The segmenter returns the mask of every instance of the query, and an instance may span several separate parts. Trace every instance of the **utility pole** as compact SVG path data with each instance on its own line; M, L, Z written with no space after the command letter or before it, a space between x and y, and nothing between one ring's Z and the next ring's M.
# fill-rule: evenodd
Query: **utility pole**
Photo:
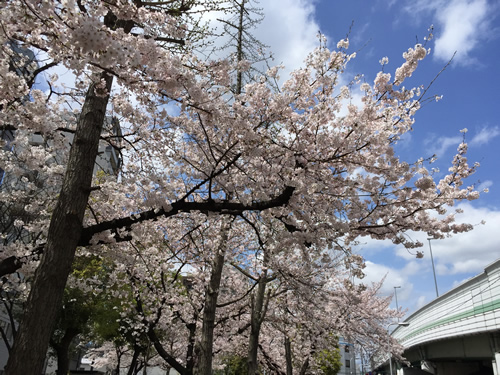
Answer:
M401 286L394 286L394 292L395 298L396 308L398 312L399 310L399 309L397 297L397 288L401 288ZM398 318L398 323L399 321L399 316Z
M435 283L436 297L439 297L437 282L436 277L435 268L434 263L432 250L431 243L432 238L428 238L429 245L431 258L432 267L433 271L434 281Z

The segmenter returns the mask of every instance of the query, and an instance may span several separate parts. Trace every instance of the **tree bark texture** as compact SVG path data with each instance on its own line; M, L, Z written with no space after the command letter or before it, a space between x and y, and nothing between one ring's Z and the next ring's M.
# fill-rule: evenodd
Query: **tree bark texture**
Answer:
M52 342L52 346L56 352L57 358L57 366L56 375L67 375L69 371L69 351L71 343L76 336L80 333L78 330L68 329L62 338L59 343Z
M290 340L288 336L285 336L285 349L286 369L286 375L293 375L293 368L292 357L291 344Z
M260 331L266 312L266 308L264 303L265 299L266 287L268 281L267 276L267 271L264 271L259 279L257 291L256 295L252 304L251 321L248 352L248 375L258 375L258 348Z
M46 244L40 264L35 274L24 315L5 370L7 375L41 374L49 342L61 303L66 282L71 269L77 245L80 239L83 219L89 197L95 161L109 97L106 93L95 92L95 87L93 83L88 90L78 123L70 154L62 188L50 222ZM103 72L100 78L104 79L107 92L111 90L113 77Z
M188 343L186 353L186 374L190 374L194 372L195 362L195 357L196 335L196 322L198 319L198 314L199 313L195 312L192 322L186 325L189 333L188 336Z
M307 357L300 369L299 375L306 375L306 373L309 367L309 357Z
M176 370L179 374L184 375L192 375L193 372L191 368L186 368L183 366L173 357L165 350L160 341L160 340L153 329L148 330L148 336L157 352L160 357L165 360L166 363Z
M223 231L221 241L213 263L209 284L205 292L205 301L204 305L201 338L198 352L199 352L198 364L194 374L198 375L212 375L213 344L217 301L218 297L225 257L225 250L227 239L227 234L228 230L226 227Z
M127 375L132 375L136 374L137 363L138 361L139 356L141 353L139 346L135 345L134 346L134 351L130 366L129 367L129 371L128 369Z
M243 60L243 35L244 27L243 23L245 8L245 0L242 0L240 5L239 14L238 32L237 49L237 61L240 62ZM242 80L243 78L241 69L237 73L236 94L238 95L242 93Z

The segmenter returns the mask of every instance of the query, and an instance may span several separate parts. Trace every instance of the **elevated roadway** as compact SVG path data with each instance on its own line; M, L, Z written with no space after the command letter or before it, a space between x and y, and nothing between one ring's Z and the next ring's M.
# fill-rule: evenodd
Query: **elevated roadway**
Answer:
M482 273L464 282L455 288L440 296L409 316L405 321L409 326L398 326L392 334L405 348L404 356L410 363L410 367L400 364L393 365L394 371L401 375L427 374L446 375L500 375L500 258L486 267ZM389 374L388 368L380 369L374 373Z

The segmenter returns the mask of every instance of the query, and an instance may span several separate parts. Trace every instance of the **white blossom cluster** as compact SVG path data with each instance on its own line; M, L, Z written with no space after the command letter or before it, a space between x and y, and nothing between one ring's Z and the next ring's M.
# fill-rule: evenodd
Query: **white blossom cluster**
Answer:
M204 61L187 46L182 49L168 45L191 35L187 18L165 10L175 2L13 0L1 5L0 61L0 131L11 129L11 138L2 137L0 167L5 174L0 190L2 206L1 260L18 259L22 267L7 275L9 287L26 297L49 236L61 189L82 167L68 164L68 151L86 139L80 127L80 116L98 116L90 101L107 100L106 117L120 119L120 133L104 127L99 142L110 146L99 151L102 156L113 151L120 155L120 175L94 174L87 202L74 267L66 291L80 294L65 301L66 310L78 303L99 312L89 330L101 345L91 356L101 364L130 366L136 350L147 344L141 355L156 352L155 363L186 370L214 360L213 367L222 368L231 356L245 356L264 367L286 372L285 344L300 366L309 364L311 374L320 372L321 361L316 352L331 349L337 336L349 337L372 350L402 349L386 335L385 322L402 314L389 308L390 300L377 295L381 283L366 285L351 280L363 278L364 260L350 249L362 237L385 240L413 249L423 245L405 234L409 231L421 231L434 238L471 230L471 224L457 224L452 206L458 201L476 199L480 194L465 182L479 166L467 162L467 143L460 144L447 174L438 179L426 160L404 161L396 154L393 145L416 126L414 116L420 107L426 88L401 86L430 52L418 44L403 54L404 62L392 72L380 71L373 82L362 82L362 75L346 86L341 78L354 53L348 53L349 39L340 40L335 51L328 50L325 36L320 36L320 46L307 57L303 68L293 71L278 90L268 83L280 73L281 67L271 67L266 74L248 82L235 94L233 73L250 70L249 61L229 59ZM41 69L51 64L68 69L75 75L75 88L56 87L57 76L49 77L50 90L44 93L30 86L30 79L12 71L10 40L16 40L20 47L44 52L38 62ZM352 92L358 85L363 94L361 107L351 103ZM382 69L387 69L388 58L381 59ZM22 272L24 280L11 275Z

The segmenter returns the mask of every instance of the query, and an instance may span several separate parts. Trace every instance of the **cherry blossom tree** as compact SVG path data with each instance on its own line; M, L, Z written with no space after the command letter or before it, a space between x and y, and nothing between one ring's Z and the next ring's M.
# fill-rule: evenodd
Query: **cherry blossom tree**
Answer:
M249 316L249 373L254 375L259 338L276 289L267 287L284 273L283 282L292 280L285 272L294 268L293 259L312 269L327 249L345 254L346 269L353 271L359 262L350 252L350 247L360 236L387 239L410 248L423 245L405 234L409 231L420 230L435 238L472 229L471 225L454 223L454 212L445 216L456 201L477 199L475 188L462 185L477 167L467 165L466 144L461 144L446 176L437 181L423 158L411 164L399 159L392 146L414 126L413 116L426 98L426 90L405 88L403 84L429 52L420 44L404 53L404 61L393 75L381 71L373 83L355 81L342 87L340 77L354 54L347 54L348 40L342 40L332 52L322 36L319 47L308 56L303 67L292 74L277 91L266 79L276 77L280 69L272 67L263 78L250 83L234 94L232 76L248 68L244 62L227 59L203 61L188 49L177 52L165 44L181 44L192 29L183 14L191 9L192 1L70 1L52 2L14 0L1 4L0 106L1 126L16 133L12 145L25 150L22 163L49 176L64 176L61 189L55 188L55 204L44 214L23 227L30 233L38 233L28 242L16 241L3 246L1 268L3 276L21 269L26 275L34 273L26 310L6 368L6 374L40 373L51 332L78 245L96 253L106 245L123 250L126 256L133 257L136 238L149 248L165 239L186 239L199 225L225 222L216 238L207 238L199 258L222 257L211 264L214 270L222 269L230 238L249 238L254 255L238 265L238 256L232 262L257 282ZM32 88L32 80L10 70L13 41L43 54L48 59L36 73L58 64L74 72L77 89L86 93L83 102L52 89L49 95ZM119 117L126 128L119 150L127 157L119 181L113 178L92 187L92 173L100 140L116 137L102 132L106 113ZM59 129L66 126L69 109L74 107L79 116L66 164L52 162L64 143ZM210 324L217 298L216 280L206 272L205 323ZM0 166L5 172L22 177L19 164L8 150L1 148ZM211 358L210 329L202 328L200 357ZM351 91L357 89L364 93L360 108L350 103ZM47 140L47 147L31 147L29 140L35 133ZM14 191L5 190L6 198L17 199ZM225 237L225 233L237 229L238 235ZM140 274L128 271L131 278L141 279ZM33 255L41 255L40 263L33 261ZM30 101L20 100L30 94ZM218 270L212 276L222 277Z
M182 374L204 373L212 368L213 346L219 340L228 340L227 320L236 318L246 312L248 290L252 289L250 285L241 285L241 279L227 270L223 273L222 269L226 261L234 260L248 246L243 233L237 234L236 227L232 225L234 221L224 217L220 221L215 217L209 220L203 215L198 216L199 222L193 220L196 216L184 217L180 215L170 222L168 227L159 227L157 222L142 226L140 231L136 231L130 244L132 248L123 255L124 245L119 243L114 246L106 245L110 252L117 252L110 258L115 259L117 266L110 274L110 278L102 288L106 287L119 292L113 298L124 299L119 285L128 280L130 287L130 303L121 305L123 317L129 336L138 336L146 332L152 345L167 364ZM160 231L165 237L157 242L147 242ZM179 228L192 228L184 234ZM222 295L224 299L218 303L218 295ZM175 236L179 233L183 234L180 238ZM95 250L102 249L100 245Z
M182 42L179 38L184 33L175 18L168 15L181 13L190 9L192 4L182 2L167 2L170 8L164 9L163 4L152 2L148 11L138 12L143 3L132 4L120 3L115 4L71 2L48 4L35 1L28 3L17 3L13 1L2 6L3 22L14 27L4 28L2 38L4 79L2 83L5 90L11 89L2 99L2 109L5 114L4 123L15 128L17 142L28 137L22 130L41 133L44 137L56 130L40 117L56 106L45 106L46 99L38 92L32 93L34 99L27 107L19 100L26 95L30 82L9 69L13 50L8 48L9 41L21 41L24 48L33 47L48 54L52 64L61 62L80 76L84 73L89 76L90 85L82 107L67 165L64 181L46 233L46 243L40 246L43 250L42 264L35 276L26 311L7 366L7 373L40 373L50 333L81 232L84 213L91 189L92 172L113 78L120 74L120 69L140 71L140 59L120 66L115 63L115 59L125 57L129 45L124 39L113 45L113 39L118 40L122 36L141 41L144 49L134 49L135 57L143 56L155 41L155 34L167 34L167 38L157 37L162 42ZM151 35L145 34L137 35L130 31L135 27L150 29L148 25L154 19L162 25L158 28L151 24ZM19 28L9 22L14 19L26 19L26 24ZM21 109L27 121L18 123L16 107ZM47 324L39 324L39 316L47 316ZM30 112L29 107L42 106L39 112ZM114 65L114 73L105 67ZM15 266L19 265L14 255L13 262ZM94 54L99 50L101 57ZM27 122L35 125L30 128Z

